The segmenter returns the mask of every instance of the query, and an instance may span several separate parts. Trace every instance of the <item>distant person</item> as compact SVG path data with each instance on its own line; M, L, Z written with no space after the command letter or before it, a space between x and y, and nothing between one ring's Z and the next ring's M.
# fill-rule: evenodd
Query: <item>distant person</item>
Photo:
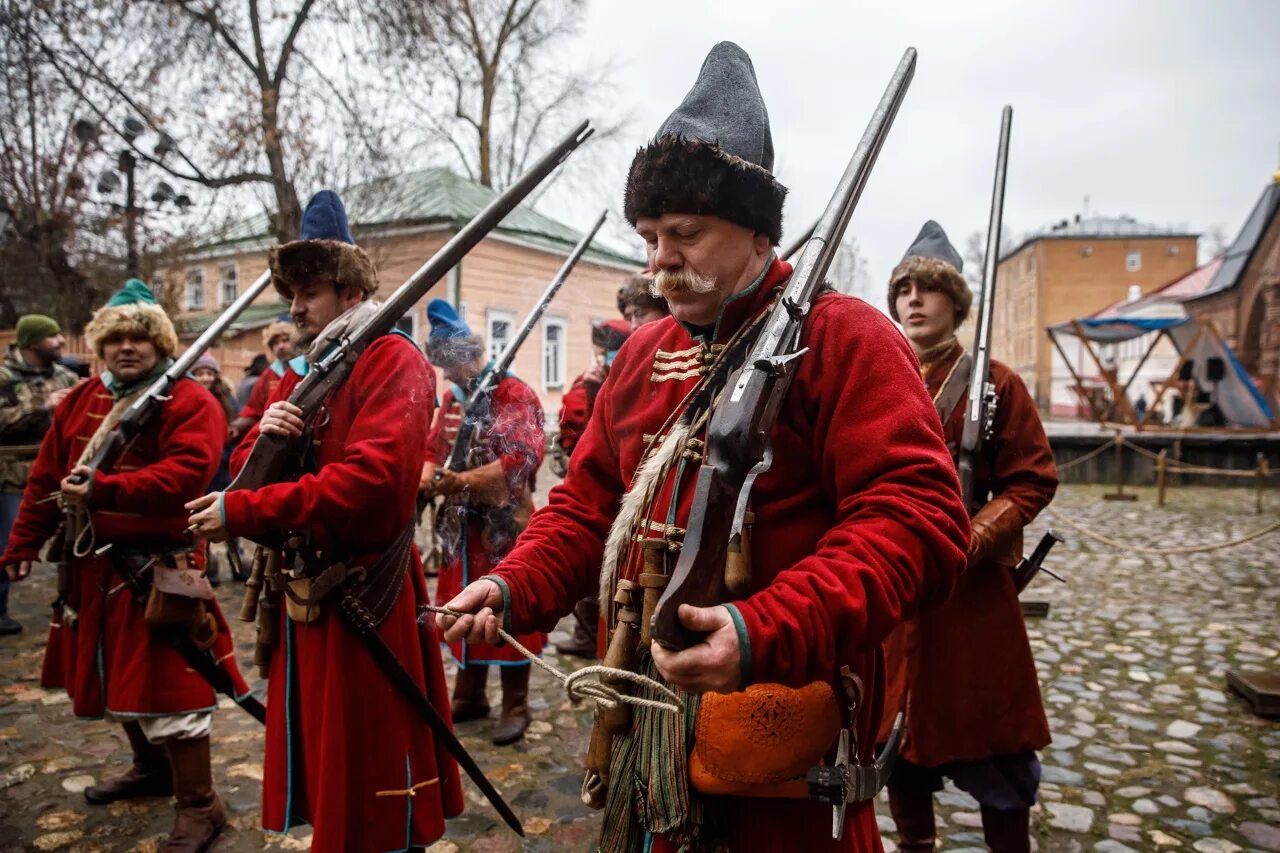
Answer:
M260 353L254 356L243 377L236 387L236 396L237 410L243 407L248 401L254 386L261 375L267 368L269 361L266 355Z
M60 363L65 339L57 321L45 315L30 314L18 318L16 343L0 365L0 554L5 550L10 530L17 516L25 486L41 440L51 424L53 411L79 381L78 375ZM0 635L18 634L23 628L7 614L9 578L0 571Z
M1134 412L1136 417L1139 422L1142 422L1145 418L1148 407L1148 404L1145 395L1140 395L1134 406Z
M633 331L644 325L664 318L670 314L669 306L664 298L653 293L652 288L653 277L645 272L633 276L619 291L617 297L619 311L629 323Z

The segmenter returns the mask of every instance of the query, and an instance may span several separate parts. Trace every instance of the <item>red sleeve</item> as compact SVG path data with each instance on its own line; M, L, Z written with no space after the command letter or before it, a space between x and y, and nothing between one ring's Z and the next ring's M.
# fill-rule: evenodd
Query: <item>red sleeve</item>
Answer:
M421 352L399 335L387 335L372 344L359 359L341 392L358 394L359 404L347 431L341 459L322 465L318 472L306 474L294 482L272 484L254 491L232 491L224 494L225 526L235 535L248 536L318 524L332 527L338 539L375 521L384 521L388 506L412 506L425 456L427 425L435 399L434 376Z
M837 522L819 539L816 551L778 574L770 584L736 605L747 630L752 679L757 682L794 682L796 672L829 674L838 668L838 657L849 649L871 650L900 622L912 617L922 606L944 599L964 565L969 529L956 475L934 407L920 378L916 360L902 334L879 312L856 299L832 295L818 301L801 338L812 354L801 361L791 396L805 404L814 425L813 454L824 490L836 508Z
M159 460L136 470L95 475L90 492L90 507L123 512L149 512L159 505L182 504L202 494L217 471L227 434L227 421L221 406L211 394L190 379L183 379L175 386L158 424Z
M268 391L273 384L267 380L267 371L264 371L253 384L251 392L245 405L235 417L239 418L249 418L255 423L261 419L268 403Z
M442 403L435 413L426 442L426 461L442 467L447 461L451 449L450 444L446 437L444 421L446 416L454 406L454 396L451 388L445 392Z
M989 455L992 475L990 486L992 494L1012 501L1020 512L1025 527L1052 501L1059 483L1053 454L1037 409L1026 387L1019 377L1002 364L992 363L992 373L997 389L998 401L993 431L995 438L992 444L993 453Z
M250 402L241 413L242 417L252 405L252 400L259 395L260 389L263 389L261 408L251 427L241 439L232 453L229 463L229 471L234 478L245 463L258 437L261 418L267 408L273 403L287 398L300 379L294 371L287 371L280 382L274 384L274 389L270 395L265 393L265 387L272 383L264 383L261 376L254 387Z
M586 427L589 414L588 397L585 384L581 376L572 383L570 388L563 396L559 419L559 445L567 453L572 454Z
M72 467L65 453L67 441L64 437L65 424L69 412L76 410L87 388L102 388L97 382L91 382L74 389L54 411L50 428L44 435L27 481L19 511L9 534L6 550L0 560L0 565L26 560L37 560L40 547L52 536L61 520L62 513L56 500L43 500L59 490L61 480Z
M500 462L509 483L527 482L538 471L545 454L545 435L544 416L540 401L529 385L512 377L506 377L495 390L493 407L496 414L490 434L500 437Z

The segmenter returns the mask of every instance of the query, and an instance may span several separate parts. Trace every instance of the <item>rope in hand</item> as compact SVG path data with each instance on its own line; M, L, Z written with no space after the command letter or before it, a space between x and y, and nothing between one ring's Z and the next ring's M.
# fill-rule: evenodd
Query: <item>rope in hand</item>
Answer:
M561 682L570 700L576 703L586 698L594 699L602 708L611 709L622 703L678 714L684 710L679 696L668 687L649 677L623 669L601 665L590 665L572 673L566 674L525 647L503 629L498 628L499 637L532 663ZM647 689L666 697L671 701L644 698L624 693L598 679L605 678L627 681L641 688ZM426 611L458 618L468 615L450 608L431 605L422 605ZM590 680L592 676L597 676L597 680Z
M1091 539L1117 549L1154 556L1164 556L1187 555L1229 548L1244 544L1280 529L1280 519L1269 525L1239 538L1225 542L1191 546L1184 546L1169 548L1155 548L1121 542L1098 533L1066 517L1061 512L1049 506L1046 511L1060 522Z

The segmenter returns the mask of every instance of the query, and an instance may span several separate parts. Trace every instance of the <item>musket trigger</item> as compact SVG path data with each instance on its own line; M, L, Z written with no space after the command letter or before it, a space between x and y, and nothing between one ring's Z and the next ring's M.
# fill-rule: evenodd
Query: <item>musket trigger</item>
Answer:
M809 351L808 346L794 352L760 358L752 364L755 368L764 372L772 377L776 377L782 374L790 363L797 360Z

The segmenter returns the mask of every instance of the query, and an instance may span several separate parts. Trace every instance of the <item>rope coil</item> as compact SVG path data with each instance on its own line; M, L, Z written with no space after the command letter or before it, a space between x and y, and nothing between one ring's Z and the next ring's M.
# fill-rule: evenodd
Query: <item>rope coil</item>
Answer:
M552 676L562 684L570 700L575 703L592 698L601 708L612 709L622 703L678 714L683 711L683 704L679 696L672 689L652 678L627 670L601 665L588 666L571 673L565 673L529 650L500 627L498 633L500 638L533 664ZM649 690L667 698L668 702L624 693L599 679L606 678L629 682L640 688ZM424 604L424 609L430 612L459 618L467 614L445 607Z

